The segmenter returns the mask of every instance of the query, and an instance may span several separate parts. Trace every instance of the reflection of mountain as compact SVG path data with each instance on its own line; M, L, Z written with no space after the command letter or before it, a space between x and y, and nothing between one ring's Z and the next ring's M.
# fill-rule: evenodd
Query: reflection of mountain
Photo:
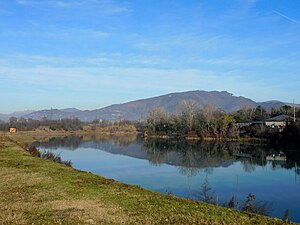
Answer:
M185 140L172 140L168 139L158 140L150 140L143 142L143 140L136 139L120 138L103 137L101 138L92 136L88 137L84 137L68 136L70 137L58 138L52 138L47 142L38 142L33 144L38 147L54 149L57 148L62 148L70 150L75 150L78 148L90 148L97 149L108 152L112 154L118 154L140 159L146 159L152 164L156 165L165 164L179 166L183 174L191 174L195 173L197 169L206 168L227 167L238 161L242 163L245 171L249 172L253 171L254 165L265 165L266 163L265 156L269 153L266 150L266 146L245 144L241 144L234 142L203 142L199 141L189 142ZM190 170L194 168L195 172Z
M63 148L69 150L75 150L79 148L92 148L102 150L114 154L126 155L131 157L143 159L147 159L147 154L141 150L141 145L136 138L120 137L104 136L100 137L90 136L68 136L64 137L56 137L52 138L45 142L37 142L33 143L34 146L43 148L52 149Z
M147 157L147 153L142 151L141 150L141 144L136 142L129 144L131 145L125 146L124 146L119 143L117 143L109 141L106 141L102 142L87 142L80 146L80 147L87 148L93 148L105 151L106 152L108 152L112 154L116 154L123 155L135 158L144 159L148 159Z

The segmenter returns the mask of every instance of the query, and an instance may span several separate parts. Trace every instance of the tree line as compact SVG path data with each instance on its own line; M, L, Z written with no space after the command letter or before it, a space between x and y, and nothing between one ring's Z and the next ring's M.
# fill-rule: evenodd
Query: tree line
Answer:
M106 128L109 130L108 128L117 129L119 126L120 128L125 127L126 129L126 125L132 125L132 127L136 127L141 129L141 125L137 122L125 120L119 121L115 121L95 120L91 122L84 122L76 118L67 118L59 120L49 120L45 118L41 120L28 119L22 118L11 117L8 122L0 121L0 131L8 131L10 127L16 127L18 131L29 131L40 130L63 131L81 131L85 128L89 127L90 130L95 131L100 129L98 128Z
M18 129L16 130L25 131L30 131L42 128L42 127L46 127L53 131L57 130L74 131L78 130L82 130L83 126L85 123L81 121L77 118L68 119L54 120L46 120L48 119L38 120L21 118L11 117L8 122L0 122L0 130L3 131L8 131L10 126L11 127L15 127Z
M92 122L83 122L76 118L56 120L49 120L45 118L41 120L37 120L12 117L8 122L0 122L0 130L4 131L8 131L9 127L15 127L21 131L27 131L41 129L72 131L86 130L99 131L101 130L110 132L115 130L120 131L122 126L126 130L135 130L139 132L144 133L145 137L152 136L174 136L179 137L223 139L221 138L234 139L241 137L274 139L276 142L287 143L296 142L299 146L300 134L300 127L299 122L290 124L285 128L283 132L279 132L278 128L275 129L258 124L244 127L242 133L238 123L253 121L263 121L267 119L281 114L293 116L293 107L287 105L277 108L272 108L269 112L261 106L254 108L243 108L233 113L227 113L210 105L199 106L195 101L189 100L183 100L175 113L166 112L164 108L155 108L150 111L146 119L141 122L124 120L120 121L109 121L95 120ZM296 113L296 117L300 119L300 111L298 107ZM90 127L85 130L84 127ZM100 128L108 128L106 129L98 129Z
M234 116L226 113L210 105L205 105L204 107L200 107L196 102L189 100L184 100L180 105L176 113L168 113L162 108L155 108L150 111L145 123L145 135L169 135L206 137L220 138L225 137L233 138L236 137L237 129L235 122Z
M185 137L212 138L216 139L227 138L235 139L240 135L238 131L238 123L243 123L253 121L264 121L269 118L283 114L289 116L293 116L293 108L287 105L279 108L272 108L269 113L261 106L254 108L244 108L232 113L227 113L210 105L205 105L201 107L194 101L190 100L184 100L180 105L176 113L167 113L164 108L155 108L150 111L144 125L144 132L145 136L178 136ZM249 137L266 138L270 138L274 133L278 132L278 129L271 128L261 125L252 125L245 128L245 135ZM300 111L298 108L295 115L300 118Z
M251 121L263 121L269 118L275 117L281 115L285 115L293 117L294 111L294 110L292 106L286 105L279 107L273 107L268 111L263 107L259 105L255 108L247 107L243 107L242 109L238 110L232 114L237 122L239 123ZM298 107L296 110L296 117L300 119L300 110Z

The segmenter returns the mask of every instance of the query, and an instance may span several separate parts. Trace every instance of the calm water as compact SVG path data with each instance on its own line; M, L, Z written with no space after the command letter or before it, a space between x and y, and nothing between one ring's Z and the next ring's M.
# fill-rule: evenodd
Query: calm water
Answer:
M282 218L285 210L288 209L290 217L293 221L300 222L300 169L296 170L296 165L300 165L296 152L286 152L287 161L267 161L266 156L279 153L265 146L255 145L246 145L234 143L209 143L163 140L153 140L145 142L136 138L108 139L89 137L73 137L53 138L49 142L33 143L43 151L49 150L61 156L65 160L71 160L75 168L87 171L120 181L124 183L136 185L162 193L170 192L176 196L196 199L206 178L220 205L229 201L233 194L238 202L237 207L241 207L249 193L255 194L257 201L271 205L270 216Z

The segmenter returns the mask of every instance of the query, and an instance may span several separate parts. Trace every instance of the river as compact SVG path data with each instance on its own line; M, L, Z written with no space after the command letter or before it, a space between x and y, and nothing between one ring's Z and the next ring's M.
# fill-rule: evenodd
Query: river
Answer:
M284 151L286 157L271 158L281 153L279 149L272 149L267 146L258 144L243 144L232 142L210 142L175 140L144 140L140 138L126 137L120 138L82 137L71 136L62 138L52 138L47 141L33 143L42 151L50 151L61 156L62 160L71 160L74 168L90 172L125 183L140 186L147 189L167 194L172 194L182 198L200 199L204 185L210 188L209 194L219 206L225 204L234 196L236 208L241 210L249 193L255 194L256 203L265 206L269 216L282 218L285 211L289 210L289 216L292 221L300 222L300 170L296 165L300 165L299 154L295 151Z

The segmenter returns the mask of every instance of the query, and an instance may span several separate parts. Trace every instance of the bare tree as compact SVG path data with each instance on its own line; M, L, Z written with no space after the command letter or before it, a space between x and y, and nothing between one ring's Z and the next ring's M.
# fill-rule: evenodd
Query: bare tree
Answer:
M195 117L199 111L200 108L197 102L193 100L183 100L180 105L179 109L179 113L181 116L184 124L186 124L188 130L191 131L193 128L195 120Z
M160 107L158 108L154 108L149 111L149 116L148 114L147 120L148 128L149 132L154 132L161 131L164 126L165 126L168 121L168 114L165 110L164 108Z
M208 181L208 177L206 174L206 176L199 192L195 194L196 199L201 201L204 202L212 204L216 204L216 197L214 192L210 186Z
M249 193L247 197L247 199L243 207L242 206L242 211L259 214L264 215L268 215L272 209L272 207L269 203L265 202L257 202L256 199L255 195L251 193Z

